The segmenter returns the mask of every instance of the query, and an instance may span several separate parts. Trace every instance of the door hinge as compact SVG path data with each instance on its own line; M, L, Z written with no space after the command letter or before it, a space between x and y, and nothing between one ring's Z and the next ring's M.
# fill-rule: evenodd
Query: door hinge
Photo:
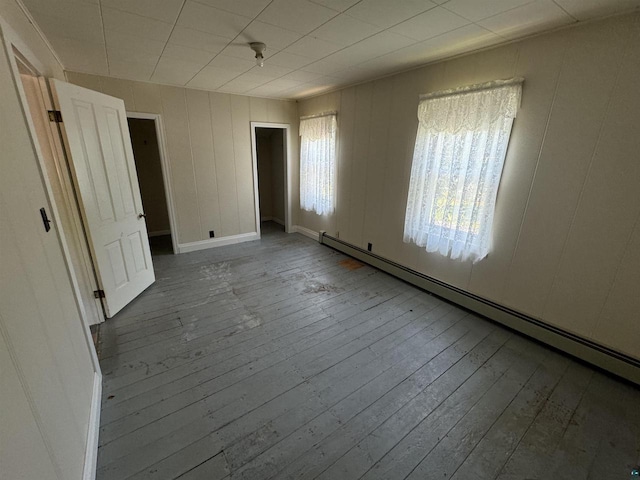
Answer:
M105 294L104 290L98 289L100 290L96 290L92 293L94 293L94 297L97 299L101 298L105 298Z
M63 122L61 112L58 110L48 110L48 115L51 122L61 123Z

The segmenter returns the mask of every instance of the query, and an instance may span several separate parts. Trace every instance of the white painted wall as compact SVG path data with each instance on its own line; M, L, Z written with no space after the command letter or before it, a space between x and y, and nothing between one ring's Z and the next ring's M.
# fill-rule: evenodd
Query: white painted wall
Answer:
M171 172L170 176L176 211L179 245L209 239L209 230L215 230L216 238L255 232L254 192L250 132L250 122L255 121L298 124L297 106L295 102L264 99L211 92L67 72L68 80L73 83L124 99L128 111L162 114L167 142L167 151ZM291 135L296 143L292 149L297 160L297 125Z
M40 73L46 76L57 78L63 80L64 76L63 66L59 63L57 58L47 44L45 43L23 11L15 0L0 0L0 23L7 25L18 35L20 43L27 47L38 59L41 63L43 68Z
M298 224L316 231L322 230L363 248L371 241L375 253L461 288L640 359L640 294L640 160L640 15L636 13L542 35L512 44L446 61L299 102L300 116L337 109L339 155L336 214L322 217L298 209ZM497 202L493 249L487 258L475 265L449 259L403 242L403 226L413 149L417 126L418 94L514 76L525 77L522 106L514 125Z
M45 189L42 172L19 95L18 84L13 76L4 41L0 39L0 144L2 148L2 161L0 165L0 292L0 427L0 469L2 478L82 479L88 436L95 375L92 349L79 305L76 301L69 272L66 268L56 212ZM0 1L0 16L3 32L9 25L31 51L43 55L39 58L49 74L61 76L61 70L14 3ZM45 234L39 212L43 206L54 220L53 229Z

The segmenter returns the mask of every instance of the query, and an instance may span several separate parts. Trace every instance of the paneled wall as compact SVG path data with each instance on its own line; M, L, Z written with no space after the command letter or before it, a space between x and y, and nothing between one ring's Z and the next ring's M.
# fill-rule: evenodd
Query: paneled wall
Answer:
M640 155L640 14L631 14L550 33L302 101L299 106L300 116L331 110L338 110L338 172L337 209L334 215L322 217L299 210L298 224L314 230L324 230L362 248L372 242L373 252L431 276L640 359ZM413 149L417 127L418 94L514 76L525 77L521 108L515 121L497 201L492 250L488 257L476 264L452 260L403 242L403 226Z
M291 123L295 157L291 160L297 164L297 103L218 93L67 72L68 80L72 83L124 99L127 111L162 114L164 125L177 225L178 244L184 244L209 239L209 230L214 230L217 238L255 232L254 192L250 132L250 121Z
M37 55L43 73L60 77L62 70L15 2L0 0L0 140L2 146L0 182L0 340L0 479L82 479L88 437L95 373L89 336L76 301L59 234L60 222L45 188L43 174L18 91L20 85L13 76L10 57L2 35ZM45 232L39 210L43 206L53 221L52 230Z
M16 0L0 0L0 22L3 29L7 27L13 31L17 36L16 40L20 43L19 48L25 47L35 55L40 63L37 67L42 69L39 73L43 75L60 79L64 79L64 72L62 66L26 16Z

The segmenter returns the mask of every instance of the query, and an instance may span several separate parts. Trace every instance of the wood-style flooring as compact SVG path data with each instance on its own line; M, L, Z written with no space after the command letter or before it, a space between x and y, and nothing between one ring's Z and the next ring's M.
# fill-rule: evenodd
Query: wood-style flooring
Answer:
M187 254L153 256L158 281L124 310L100 327L101 362L104 378L97 479L344 479L628 479L640 459L640 390L347 257L298 234L286 234L273 224L263 226L263 240Z

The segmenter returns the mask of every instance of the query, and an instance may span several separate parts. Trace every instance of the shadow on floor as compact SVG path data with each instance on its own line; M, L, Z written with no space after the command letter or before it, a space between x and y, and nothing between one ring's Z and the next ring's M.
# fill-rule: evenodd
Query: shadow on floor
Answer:
M151 251L152 256L164 255L173 255L173 249L171 235L163 235L159 236L150 237L149 240Z
M264 221L262 222L261 223L261 236L266 235L278 232L283 232L285 231L284 226L272 221Z

